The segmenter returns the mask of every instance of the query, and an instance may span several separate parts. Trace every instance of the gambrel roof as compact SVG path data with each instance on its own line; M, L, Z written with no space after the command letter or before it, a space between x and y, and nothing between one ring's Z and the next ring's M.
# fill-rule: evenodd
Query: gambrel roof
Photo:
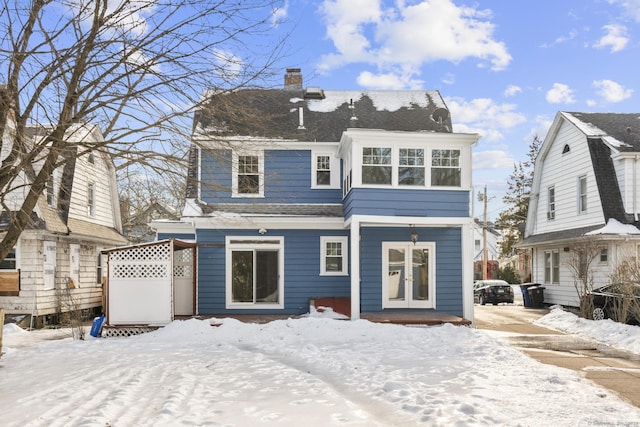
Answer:
M622 223L640 226L632 213L626 213L613 158L618 155L640 154L640 113L595 113L573 112L558 112L539 154L538 159L544 158L550 149L563 122L568 122L575 126L585 136L604 218L604 224L587 226L573 229L530 235L520 244L534 244L542 242L568 240L576 238L605 224L612 218ZM540 178L536 175L532 194L539 190L536 185ZM530 211L528 221L536 214ZM535 210L541 207L531 205L530 209Z

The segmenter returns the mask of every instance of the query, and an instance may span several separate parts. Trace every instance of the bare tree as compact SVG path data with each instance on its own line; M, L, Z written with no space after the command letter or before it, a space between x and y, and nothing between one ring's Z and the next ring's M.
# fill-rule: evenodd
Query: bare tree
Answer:
M280 0L36 0L0 0L0 83L4 83L0 92L0 136L2 143L0 161L0 202L3 211L10 215L10 225L0 242L0 259L4 259L27 225L36 204L54 170L69 160L69 133L77 123L97 123L104 136L104 143L80 146L73 156L84 155L94 150L104 150L114 157L118 169L145 167L161 175L182 173L187 140L192 124L191 115L206 100L200 96L206 88L220 92L253 85L271 78L268 71L283 54L284 39L288 36L275 20L281 10ZM40 138L33 138L30 130L39 125L45 127ZM23 190L25 195L18 204L9 196Z
M621 298L615 298L611 300L611 306L605 308L610 311L607 314L615 320L624 323L627 319L632 318L640 319L640 266L635 256L625 256L614 268L610 276L611 283L615 284L615 290L620 294Z
M605 246L595 238L591 237L585 237L570 246L569 256L566 261L566 265L573 276L574 284L578 296L582 296L593 289L594 278L593 263L600 254ZM586 300L580 306L580 313L582 317L588 317L593 311L593 306L591 300Z

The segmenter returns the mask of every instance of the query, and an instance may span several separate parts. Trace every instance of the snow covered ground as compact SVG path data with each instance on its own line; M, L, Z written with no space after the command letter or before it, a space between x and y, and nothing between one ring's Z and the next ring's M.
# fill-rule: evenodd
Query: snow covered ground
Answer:
M24 331L13 325L4 326L4 354L0 360L0 423L4 426L414 426L538 426L635 425L640 419L640 410L571 371L538 363L489 334L477 329L447 325L425 328L375 324L365 321L336 320L328 313L262 324L245 324L232 319L218 319L219 327L201 320L176 321L155 332L128 338L95 338L85 341L71 340L69 331ZM591 322L557 308L537 322L541 325L593 338L640 354L640 328L607 321Z

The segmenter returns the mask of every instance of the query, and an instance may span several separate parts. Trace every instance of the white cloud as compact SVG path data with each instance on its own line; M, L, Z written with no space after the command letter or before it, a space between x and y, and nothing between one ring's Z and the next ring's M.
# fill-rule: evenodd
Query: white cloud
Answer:
M615 103L620 102L632 96L633 90L631 89L626 89L621 85L616 82L609 80L606 79L602 80L594 81L592 85L596 90L596 93L607 102L611 103Z
M516 112L516 104L497 104L492 100L488 98L479 98L469 101L459 98L446 98L445 101L450 111L454 121L453 125L456 132L467 132L471 131L482 135L484 140L491 141L498 141L504 138L502 130L514 127L526 122L526 118L523 114Z
M507 67L512 59L504 43L493 39L495 25L489 21L491 15L490 11L456 5L450 0L424 0L417 3L400 1L388 7L379 0L325 0L319 10L327 27L327 37L333 41L335 52L322 56L319 69L324 72L349 63L367 63L377 66L381 75L392 73L405 76L416 74L421 66L427 63L444 60L457 63L470 58L478 59L480 66L489 66L494 70L501 70Z
M518 93L522 92L522 91L521 87L514 85L509 85L505 91L504 92L504 96L506 97L510 97L514 96Z
M449 85L455 84L456 80L456 76L452 73L446 73L441 79L442 83Z
M285 1L282 7L279 7L275 8L271 16L271 24L275 27L277 26L284 21L285 21L288 15L289 2Z
M564 103L567 104L573 103L576 101L573 97L573 91L568 85L560 83L554 83L553 87L547 92L546 97L547 102L554 104Z
M623 50L626 46L629 40L627 33L627 29L624 25L618 24L610 24L602 27L602 28L606 33L598 42L594 44L594 47L604 49L609 48L611 53L614 53Z
M640 22L640 0L609 0L609 4L617 4L623 9L624 15L637 22Z
M506 151L498 150L490 150L486 151L478 151L473 153L473 170L488 169L492 169L513 168L513 165L518 162Z
M213 62L218 75L228 81L235 80L241 72L244 64L243 60L231 52L220 49L214 49L213 54Z
M374 74L365 70L357 77L357 83L364 88L383 90L395 90L407 88L412 89L418 89L422 87L423 81L411 79L409 76L403 77L401 75L392 73Z

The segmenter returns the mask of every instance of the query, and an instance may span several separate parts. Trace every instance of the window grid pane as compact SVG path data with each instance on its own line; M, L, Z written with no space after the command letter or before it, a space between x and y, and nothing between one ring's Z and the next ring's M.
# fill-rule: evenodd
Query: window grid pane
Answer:
M238 193L245 194L258 194L260 181L259 178L259 161L257 156L238 156Z
M432 150L431 171L431 184L434 186L461 186L460 150L436 149L438 150Z

